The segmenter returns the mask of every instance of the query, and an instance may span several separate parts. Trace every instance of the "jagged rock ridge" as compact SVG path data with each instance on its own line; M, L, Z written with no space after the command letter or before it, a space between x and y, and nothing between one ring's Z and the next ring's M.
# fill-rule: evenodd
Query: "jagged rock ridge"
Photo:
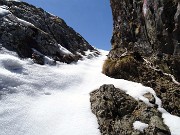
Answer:
M9 50L12 50L18 53L19 56L23 58L32 58L36 60L34 61L40 64L43 64L43 56L47 56L54 60L69 63L79 60L83 56L85 51L89 50L97 52L83 37L66 24L64 20L47 12L40 8L37 8L34 6L24 2L12 1L0 0L0 9L5 12L1 12L0 17L0 42L1 46Z

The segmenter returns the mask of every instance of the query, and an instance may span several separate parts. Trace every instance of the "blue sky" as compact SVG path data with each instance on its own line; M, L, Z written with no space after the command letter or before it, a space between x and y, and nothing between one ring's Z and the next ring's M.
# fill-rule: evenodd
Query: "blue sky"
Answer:
M66 23L79 33L92 45L98 48L106 50L110 50L111 46L110 41L112 34L112 16L110 6L110 1L108 0L22 0L24 1L34 5L38 7L40 7L53 14L65 20Z

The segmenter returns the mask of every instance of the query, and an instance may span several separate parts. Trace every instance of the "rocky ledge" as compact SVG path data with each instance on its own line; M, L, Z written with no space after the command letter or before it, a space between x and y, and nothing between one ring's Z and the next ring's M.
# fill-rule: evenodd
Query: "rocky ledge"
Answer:
M144 102L140 101L136 101L136 100L119 89L114 87L113 85L103 85L98 89L90 93L91 99L90 97L92 111L96 116L98 120L100 130L102 135L169 135L171 134L168 128L164 123L160 113L157 109L157 106L153 103L156 103L155 102L151 94L147 94L143 96L150 97L150 102L154 104L155 105L153 106L147 106ZM139 129L136 127L136 123L140 123L144 125L145 125L143 129Z
M115 78L120 78L141 83L146 86L152 87L162 101L162 106L169 112L178 116L180 116L180 73L180 6L180 2L175 0L111 0L111 5L113 17L114 25L113 23L114 28L111 42L112 44L112 48L108 55L108 57L104 64L102 72L108 76Z
M55 61L59 61L69 63L77 61L86 55L85 51L89 50L95 55L99 55L98 51L93 48L83 37L66 24L64 20L43 10L32 5L28 4L24 2L13 1L1 0L0 3L0 50L3 54L2 48L12 51L17 52L18 55L23 58L32 58L35 62L40 64L44 64L44 59L47 57Z

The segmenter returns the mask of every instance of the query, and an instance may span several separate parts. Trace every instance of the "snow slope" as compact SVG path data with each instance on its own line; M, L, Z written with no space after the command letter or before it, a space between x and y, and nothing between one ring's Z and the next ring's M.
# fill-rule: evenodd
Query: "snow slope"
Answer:
M10 12L10 11L5 8L7 7L3 6L0 6L0 17L3 17L11 13Z
M150 105L147 99L142 96L145 93L150 92L154 95L156 95L154 91L150 87L145 87L140 84L120 79L113 79L106 76L101 73L102 65L105 58L108 52L100 50L103 56L91 59L86 59L75 64L67 64L59 63L57 66L41 65L34 64L30 59L25 60L21 60L15 56L4 54L0 54L0 94L1 98L0 103L0 135L99 135L98 124L95 116L91 113L89 97L89 93L93 90L98 88L104 84L113 84L117 87L125 91L136 99L140 99ZM163 112L163 116L166 123L170 128L172 135L178 135L180 132L180 118L169 114L165 110L161 108L161 101L156 97L157 104L159 105L159 110Z

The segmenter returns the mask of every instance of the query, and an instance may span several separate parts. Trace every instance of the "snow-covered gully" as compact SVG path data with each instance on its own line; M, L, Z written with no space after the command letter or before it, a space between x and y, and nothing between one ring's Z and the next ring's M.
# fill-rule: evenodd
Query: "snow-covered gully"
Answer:
M102 66L103 62L106 57L107 52L101 51L103 55L97 58L90 59L86 59L75 64L71 64L69 65L60 63L56 66L43 65L32 64L31 60L21 60L14 56L2 54L0 54L0 93L1 97L0 104L0 135L99 135L98 124L95 116L91 113L89 97L89 93L93 90L98 88L104 84L113 84L117 87L125 91L130 95L137 99L140 99L149 104L148 100L141 95L150 92L156 96L155 92L149 87L145 87L140 84L120 79L113 79L106 76L101 73ZM161 101L155 96L157 104L159 105L159 109L163 114L164 121L170 128L172 135L178 135L180 132L180 125L176 124L180 122L180 118L169 114L161 106Z

